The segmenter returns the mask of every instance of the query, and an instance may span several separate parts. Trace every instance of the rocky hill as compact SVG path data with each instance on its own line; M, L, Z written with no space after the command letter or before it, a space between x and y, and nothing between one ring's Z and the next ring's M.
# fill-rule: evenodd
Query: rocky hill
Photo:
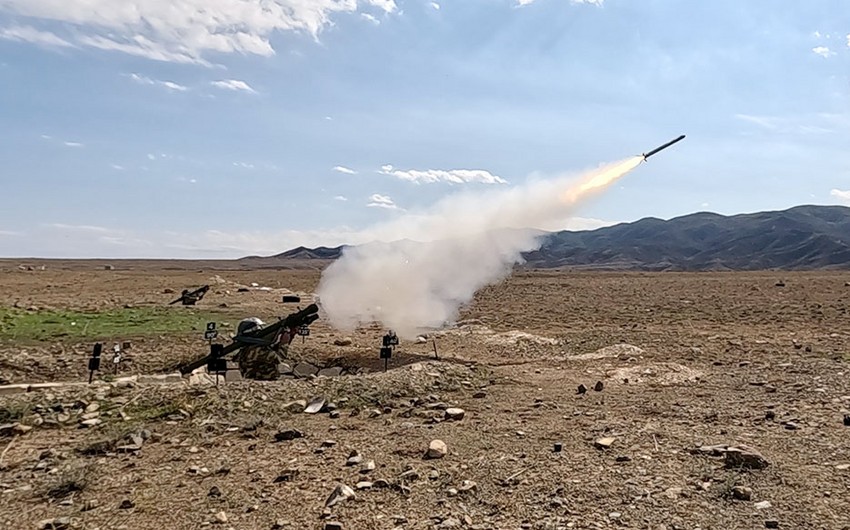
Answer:
M727 216L711 213L697 213L668 220L649 218L590 231L562 231L546 235L541 249L525 254L526 266L537 268L574 268L632 270L678 270L682 271L783 269L788 270L823 269L850 269L850 208L841 206L800 206L786 210ZM274 257L288 259L337 259L343 247L310 249L299 247Z

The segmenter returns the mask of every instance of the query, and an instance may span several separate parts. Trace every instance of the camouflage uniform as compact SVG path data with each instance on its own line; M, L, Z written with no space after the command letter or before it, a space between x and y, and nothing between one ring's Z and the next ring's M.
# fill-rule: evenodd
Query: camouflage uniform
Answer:
M241 349L237 359L242 377L246 379L265 380L277 380L280 376L278 365L287 353L288 345L280 345L277 351L270 347L260 346L248 346Z

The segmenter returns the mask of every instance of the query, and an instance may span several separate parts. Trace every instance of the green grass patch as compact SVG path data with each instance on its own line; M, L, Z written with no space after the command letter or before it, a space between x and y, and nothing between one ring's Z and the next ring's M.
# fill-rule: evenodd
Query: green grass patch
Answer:
M207 322L227 320L223 314L177 308L157 308L132 308L90 312L63 310L28 311L14 308L0 308L0 340L25 341L82 340L105 338L181 333L197 333L202 335Z

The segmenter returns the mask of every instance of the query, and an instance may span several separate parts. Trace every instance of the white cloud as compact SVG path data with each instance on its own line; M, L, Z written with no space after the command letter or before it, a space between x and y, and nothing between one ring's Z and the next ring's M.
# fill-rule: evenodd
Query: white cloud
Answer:
M351 169L344 166L336 166L332 168L335 171L346 174L354 174L358 173L356 171Z
M836 54L833 52L827 47L823 46L818 46L812 49L813 53L820 56L824 58L828 58Z
M380 173L393 176L403 180L420 183L447 182L453 184L460 184L478 182L486 184L507 184L506 180L485 170L467 170L463 169L449 170L437 170L433 169L423 170L409 170L405 171L396 169L391 165L384 165L381 169Z
M0 39L31 43L32 44L64 48L71 47L75 47L75 45L61 38L53 33L39 30L30 26L13 26L0 29ZM0 3L0 9L2 9L2 3Z
M142 75L134 73L128 75L128 77L139 84L159 86L175 91L187 91L188 87L169 81L164 81L152 79Z
M832 189L830 195L834 197L844 204L850 206L850 190L846 190Z
M156 160L156 155L150 153L146 155L149 160Z
M43 133L40 137L45 140L51 140L52 138L52 136L44 134Z
M4 230L0 230L0 236L7 237L13 237L22 235L22 233L20 232Z
M371 5L379 8L383 10L387 13L390 13L396 10L397 7L394 0L367 0L367 3Z
M369 198L370 202L366 205L369 207L376 207L388 209L398 209L398 207L390 197L384 195L378 194L374 194Z
M846 37L847 45L849 48L850 46L850 35L849 33Z
M250 163L244 162L234 162L233 165L237 167L240 167L246 169L254 169L255 165Z
M121 171L123 171L125 168L123 166L116 164L112 164L111 167L116 170Z
M822 113L780 116L768 116L744 114L735 114L734 118L757 126L772 133L781 134L822 134L835 132L836 128L846 128L847 124L843 122L842 116Z
M435 2L430 2L429 4L432 8L436 10L440 10L441 7L439 3Z
M602 7L604 3L604 0L570 0L570 4L583 4L594 5ZM521 7L532 4L536 0L517 0L517 5Z
M0 13L25 18L35 26L63 24L62 37L35 27L14 27L3 30L3 38L62 47L80 46L120 52L160 61L209 65L208 55L234 53L271 57L275 52L270 39L274 33L293 31L317 38L320 32L333 24L332 18L339 14L357 12L360 7L376 7L387 13L397 11L394 0L82 0L0 0Z
M63 142L65 146L70 147L75 147L73 148L80 147L84 147L84 144L78 142L66 141L64 142Z
M245 82L240 80L229 80L224 80L214 81L210 84L221 89L235 91L242 91L250 93L257 93L254 89Z
M370 14L366 13L361 13L361 17L364 19L369 21L377 25L381 23L380 22L377 18Z
M112 233L111 229L105 227L92 225L80 225L60 223L48 223L43 226L63 231L82 232L107 233Z
M334 200L343 201L348 201L347 197L339 195L338 195L334 197Z

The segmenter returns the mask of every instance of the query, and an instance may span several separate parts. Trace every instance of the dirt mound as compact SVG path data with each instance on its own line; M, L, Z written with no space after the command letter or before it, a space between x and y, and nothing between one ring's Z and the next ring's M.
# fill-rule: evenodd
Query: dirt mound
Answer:
M623 359L636 358L643 355L644 351L640 348L629 344L622 343L601 348L593 352L572 356L568 358L572 360L592 360L608 358L619 358Z
M632 384L648 383L663 386L677 385L697 382L703 376L701 372L677 363L669 362L657 363L619 368L606 374L608 378L616 382Z

